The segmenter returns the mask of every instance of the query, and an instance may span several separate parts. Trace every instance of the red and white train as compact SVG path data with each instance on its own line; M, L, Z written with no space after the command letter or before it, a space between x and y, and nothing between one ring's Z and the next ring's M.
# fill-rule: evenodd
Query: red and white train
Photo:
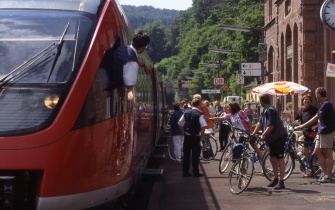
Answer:
M56 210L85 209L95 207L114 200L127 193L140 178L144 170L163 129L165 98L165 90L157 75L151 76L145 73L144 69L140 69L133 100L129 100L124 87L110 90L106 85L106 71L113 71L111 65L104 65L104 61L108 61L108 52L121 45L130 44L133 33L128 27L124 12L116 0L0 0L0 176L0 209L20 209ZM143 53L139 59L152 67L150 59Z

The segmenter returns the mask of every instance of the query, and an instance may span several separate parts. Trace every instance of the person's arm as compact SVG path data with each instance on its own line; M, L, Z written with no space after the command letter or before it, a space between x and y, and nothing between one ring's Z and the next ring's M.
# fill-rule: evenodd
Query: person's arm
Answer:
M252 135L254 135L261 129L262 125L259 121L256 125L255 129L253 130Z
M153 69L147 66L146 65L145 63L139 60L138 61L138 65L143 68L145 69L146 73L151 75L152 77Z
M320 116L316 114L315 116L305 123L299 126L295 127L298 131L299 130L303 129L303 128L308 126L311 125L312 125L318 121L319 117Z
M206 119L216 121L224 121L225 120L224 117L210 117L208 118L204 118Z

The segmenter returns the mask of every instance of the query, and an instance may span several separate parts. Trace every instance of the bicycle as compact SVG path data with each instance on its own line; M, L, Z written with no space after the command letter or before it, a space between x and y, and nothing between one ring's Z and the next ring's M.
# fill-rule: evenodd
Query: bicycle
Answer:
M251 138L251 136L245 133L244 136L245 138L242 144L243 146L241 157L235 161L230 170L229 175L229 184L230 190L232 194L239 194L243 192L247 188L250 183L254 173L254 167L255 169L254 163L256 153L255 152L250 150L249 145Z
M218 151L218 139L214 136L212 131L206 129L204 136L201 140L201 149L200 158L207 161L212 160L214 159Z
M292 173L295 168L295 161L297 160L300 164L300 169L301 171L306 173L311 170L311 177L316 177L316 178L320 175L321 169L316 161L314 161L314 142L311 148L309 156L304 159L303 157L299 155L298 148L297 150L296 144L300 145L302 148L305 142L306 141L295 141L294 136L295 135L293 126L289 125L287 128L288 132L288 138L285 144L284 158L286 165L284 180L288 179ZM270 158L269 153L268 151L264 156L263 173L266 178L270 181L272 180L274 176L272 166L270 162Z
M230 132L228 136L228 139L227 144L224 149L222 153L219 165L219 171L222 175L225 172L232 160L232 157L234 145L238 143L238 141L237 137L238 137L244 133L242 132L246 132L238 129L233 126L232 125L229 121L224 121L223 123L230 126ZM261 151L266 151L267 146L266 145L264 142L257 142L260 144L259 147ZM259 159L255 157L255 161L257 161Z

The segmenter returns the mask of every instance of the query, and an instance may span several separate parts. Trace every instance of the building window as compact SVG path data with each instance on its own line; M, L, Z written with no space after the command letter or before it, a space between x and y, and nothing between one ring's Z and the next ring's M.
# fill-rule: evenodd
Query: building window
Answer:
M291 0L286 0L285 3L285 16L289 15L291 12Z

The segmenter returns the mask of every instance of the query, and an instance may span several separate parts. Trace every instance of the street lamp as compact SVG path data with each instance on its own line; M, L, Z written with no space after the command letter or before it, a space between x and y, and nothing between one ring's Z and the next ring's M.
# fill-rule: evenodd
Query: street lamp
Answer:
M211 52L220 53L228 54L233 53L239 53L240 57L240 64L242 60L242 53L241 51L231 50L219 49L209 48L207 49ZM241 84L239 87L239 93L240 91L239 96L240 94L239 100L240 105L241 103L241 94L242 96L241 91Z
M264 79L265 73L264 63L266 60L266 45L264 42L264 28L262 27L256 27L254 28L241 26L227 25L221 24L217 27L222 30L228 30L245 32L249 32L253 30L256 30L261 31L261 37L260 42L258 45L259 51L259 55L263 54L259 58L260 63L261 61L261 83L264 83Z

